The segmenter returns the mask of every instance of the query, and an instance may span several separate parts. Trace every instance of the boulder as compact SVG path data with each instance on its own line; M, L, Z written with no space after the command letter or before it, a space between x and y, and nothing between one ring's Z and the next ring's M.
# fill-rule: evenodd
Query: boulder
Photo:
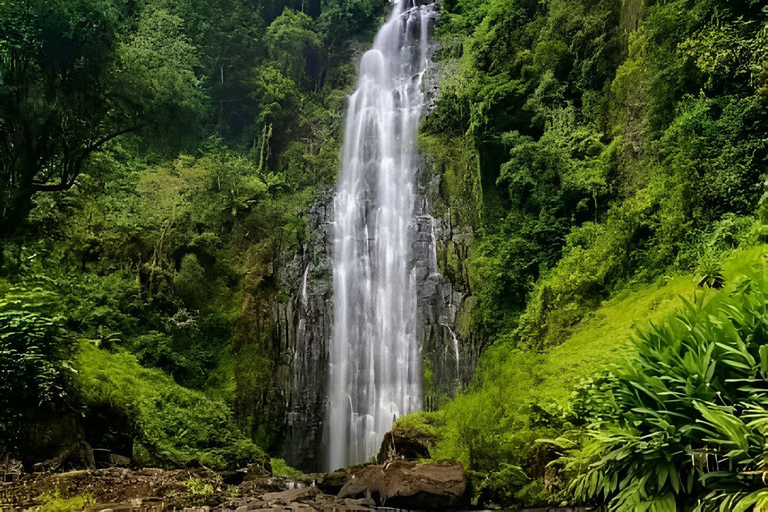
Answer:
M351 498L371 498L379 505L408 508L446 508L467 506L469 497L467 477L461 464L452 461L437 463L421 464L411 461L397 460L381 465L373 465L362 468L356 471L338 494L338 499Z
M426 459L430 458L430 449L435 446L436 438L434 433L427 431L422 431L413 427L404 427L396 422L391 431L386 433L383 439L377 458L377 462L381 464L387 461L399 459L411 460Z
M321 477L317 482L317 486L324 492L330 494L337 495L350 478L350 470L354 471L356 468L347 468L339 469L331 473L327 473L321 476Z
M26 419L18 443L17 451L26 471L45 472L64 471L82 469L95 469L95 463L92 448L86 441L82 426L76 417L51 411L41 411Z
M278 492L268 493L261 496L261 501L267 502L271 507L273 504L286 505L293 502L312 500L321 492L315 487L302 487Z

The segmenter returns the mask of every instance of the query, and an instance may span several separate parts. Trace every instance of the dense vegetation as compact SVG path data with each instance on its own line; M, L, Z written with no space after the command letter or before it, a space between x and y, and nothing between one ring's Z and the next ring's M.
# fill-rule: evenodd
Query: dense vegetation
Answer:
M426 147L438 162L454 163L459 157L446 152L458 147L477 156L462 159L475 164L475 170L455 169L455 179L463 181L467 197L474 195L480 219L467 215L465 222L475 222L482 235L469 279L481 300L475 323L493 340L515 333L516 342L538 349L558 343L575 323L611 293L632 279L652 280L672 266L686 271L698 264L711 232L738 229L738 216L753 214L760 196L762 167L766 157L767 32L757 2L677 1L651 2L531 2L526 1L446 3L438 34L446 47L441 54L446 70L437 109L427 120L423 138L440 140Z
M768 155L768 11L756 0L443 0L435 37L443 44L435 59L441 80L436 106L422 125L419 145L441 175L441 195L452 224L472 231L472 242L439 248L440 269L470 298L457 329L462 340L486 349L472 385L440 410L404 417L398 424L427 433L433 459L458 458L470 474L476 505L534 505L559 502L610 503L615 510L743 510L768 500L764 484L768 353L765 348L767 279L763 258L768 205L757 214ZM31 0L0 2L0 411L0 452L20 455L30 465L52 453L38 436L40 424L57 433L56 444L86 437L144 464L225 468L260 460L278 444L284 404L275 382L279 365L272 329L274 303L281 295L274 269L283 255L299 251L306 235L304 212L318 191L335 183L344 97L354 81L353 51L368 42L386 6L375 0L139 0Z
M279 2L242 0L190 1L33 0L0 2L0 380L0 452L20 453L30 463L49 456L61 447L44 446L34 425L56 425L60 444L83 437L141 462L173 466L193 463L222 468L260 459L277 440L283 408L273 377L277 364L271 333L272 305L278 293L273 267L283 252L297 250L305 233L302 212L317 190L334 183L345 93L353 86L352 53L359 37L368 40L385 8L378 2L339 1Z
M441 410L404 419L401 428L420 428L434 437L433 458L459 458L472 473L476 503L487 506L609 500L615 510L685 510L712 491L704 507L736 508L725 492L761 489L760 480L747 483L734 477L761 474L765 376L760 369L760 322L764 293L764 276L734 265L757 244L760 227L755 218L768 151L768 35L764 8L755 1L679 0L649 1L597 1L445 1L436 36L445 46L437 57L443 78L437 106L422 128L421 146L443 173L452 222L472 225L476 238L464 259L447 252L440 260L446 275L466 276L464 286L474 297L469 321L459 327L464 338L491 344L469 389ZM752 278L710 302L692 297L696 282L705 288L729 287L747 270ZM668 327L644 329L633 346L624 346L629 334L653 317ZM675 293L696 304L671 319ZM606 369L628 351L630 362L606 374ZM682 325L701 333L689 340ZM753 404L742 393L757 394Z

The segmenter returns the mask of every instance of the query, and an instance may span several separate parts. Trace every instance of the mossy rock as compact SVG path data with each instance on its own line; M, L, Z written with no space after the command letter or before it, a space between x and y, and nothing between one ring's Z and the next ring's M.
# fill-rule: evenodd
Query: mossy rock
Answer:
M397 459L413 460L430 459L430 451L435 445L438 439L436 431L432 423L432 417L427 413L416 413L400 419L393 426L391 431L385 434L377 459L378 464L388 460Z
M317 481L317 487L325 493L334 495L338 494L341 489L349 480L351 476L348 468L343 468L330 473L326 473L322 478Z

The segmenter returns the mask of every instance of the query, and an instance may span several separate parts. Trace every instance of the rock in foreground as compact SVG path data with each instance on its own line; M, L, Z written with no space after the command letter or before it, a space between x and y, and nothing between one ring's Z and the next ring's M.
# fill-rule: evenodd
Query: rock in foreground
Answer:
M410 508L445 508L467 506L468 496L467 490L468 481L462 466L456 462L448 462L429 464L420 464L410 461L397 460L381 465L367 466L356 472L340 491L338 498L371 498L379 505Z

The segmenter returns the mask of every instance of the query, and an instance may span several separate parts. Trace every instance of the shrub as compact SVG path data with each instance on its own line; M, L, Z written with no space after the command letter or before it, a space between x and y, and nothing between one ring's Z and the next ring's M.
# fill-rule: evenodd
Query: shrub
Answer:
M60 327L60 318L47 316L48 307L56 296L39 289L14 288L0 298L0 450L13 450L17 441L25 418L37 411L61 404L66 395L67 360L71 355L71 346L65 332Z
M307 479L307 475L300 471L288 465L284 459L272 458L270 461L273 475L294 480L302 480Z
M200 392L182 387L160 370L143 368L132 354L125 352L110 353L84 341L77 359L76 391L80 400L86 407L110 410L123 417L130 418L134 437L133 458L139 464L169 467L202 465L215 469L231 469L244 466L251 462L262 462L266 457L263 450L247 439L237 430L232 412L224 402L212 399Z
M765 450L768 404L764 390L768 384L768 267L755 268L739 281L732 293L702 294L660 325L651 325L635 337L631 354L608 378L609 386L594 387L590 408L602 412L592 415L586 430L588 440L582 450L562 459L568 469L578 473L569 487L580 500L609 500L611 510L682 510L697 506L698 510L746 510L755 505L768 506L768 491L761 477L765 472Z

